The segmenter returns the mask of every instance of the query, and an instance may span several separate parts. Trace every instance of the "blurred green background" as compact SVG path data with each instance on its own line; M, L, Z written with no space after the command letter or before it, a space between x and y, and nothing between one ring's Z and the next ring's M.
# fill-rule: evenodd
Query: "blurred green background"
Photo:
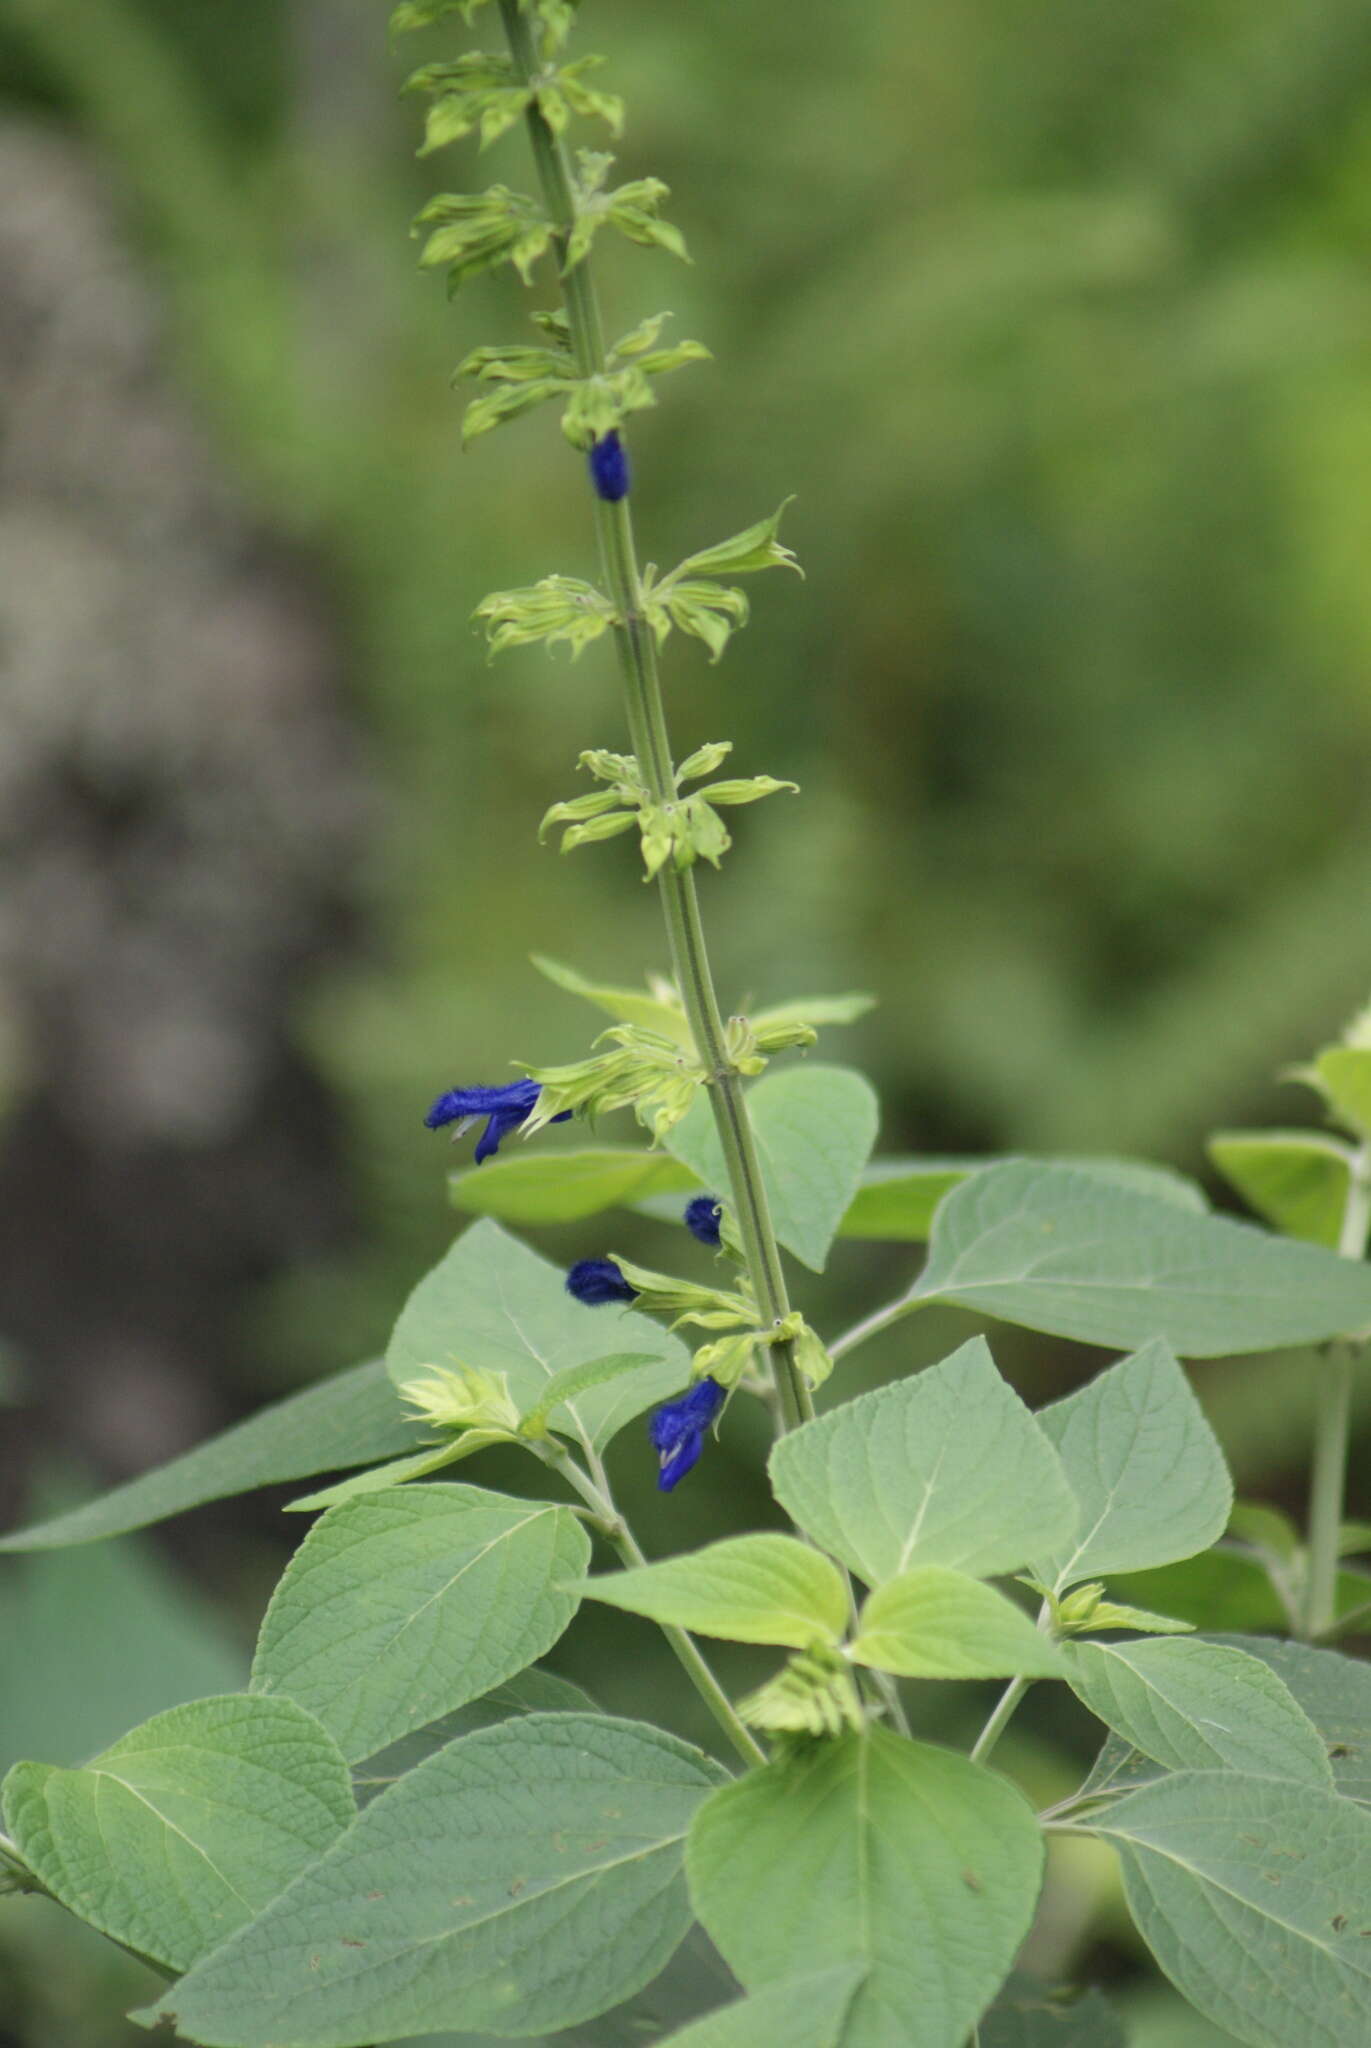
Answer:
M886 1150L1132 1150L1200 1172L1209 1128L1310 1116L1278 1070L1329 1038L1371 989L1371 499L1371 17L1353 0L1070 0L1030 12L1011 1L594 3L579 35L629 102L623 175L662 175L695 263L607 243L596 261L612 332L666 306L717 358L669 379L631 433L644 550L665 565L796 496L785 529L808 575L754 585L754 623L716 666L674 641L665 664L678 749L731 735L738 772L794 776L804 797L736 814L736 853L702 888L725 1001L866 986L881 1007L825 1050L865 1066L883 1095ZM0 0L0 423L0 1399L0 1493L10 1521L34 1512L38 1493L137 1471L276 1393L375 1350L412 1282L449 1238L444 1148L419 1121L438 1089L580 1052L591 1016L530 972L531 949L620 981L665 965L655 905L622 841L563 861L532 838L585 744L623 744L611 658L517 654L489 667L469 616L486 590L594 568L583 479L548 410L461 451L449 370L475 344L520 337L549 292L500 274L446 307L405 232L431 190L528 179L520 137L415 163L419 110L395 96L405 68L463 41L460 28L391 53L373 0ZM151 1547L12 1569L1 1581L0 1763L35 1744L70 1761L169 1700L233 1682L286 1543L274 1500L199 1514ZM2 2048L102 2048L143 2038L110 2017L139 1973L24 1905L0 1918ZM1299 1505L1309 1374L1281 1359L1197 1376L1246 1489ZM1104 1862L1061 1874L1037 1962L1128 1980L1134 1965ZM695 1727L650 1636L582 1620L559 1661L582 1678L606 1643L622 1650L602 1697ZM670 1538L694 1542L763 1513L742 1426L671 1505ZM831 1329L909 1271L898 1247L845 1247L805 1300ZM1078 1382L1097 1355L1006 1333L999 1360L1033 1400ZM935 1357L966 1331L951 1315L862 1355L863 1382ZM1065 1789L1076 1729L1027 1712L1018 1767ZM667 1537L637 1443L618 1462L651 1548ZM1201 2048L1163 2005L1139 2044ZM614 1225L623 1249L666 1259L660 1229ZM603 1251L596 1229L547 1234L555 1257ZM91 1617L114 1604L145 1631L103 1637Z

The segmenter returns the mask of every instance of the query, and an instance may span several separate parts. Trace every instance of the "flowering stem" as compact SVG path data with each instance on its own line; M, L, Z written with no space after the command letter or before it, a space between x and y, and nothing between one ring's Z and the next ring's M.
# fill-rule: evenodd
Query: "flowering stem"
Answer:
M590 1472L559 1447L549 1444L541 1451L544 1458L582 1498L594 1514L598 1528L628 1567L642 1566L648 1561L611 1496L603 1466L589 1446L585 1446ZM700 1697L746 1765L765 1764L767 1756L740 1719L692 1636L678 1626L662 1623L662 1630Z
M707 954L693 874L666 863L658 877L675 973L699 1056L708 1077L710 1103L727 1169L742 1244L759 1314L767 1324L781 1323L790 1312L786 1285L739 1075L727 1059L722 1019ZM658 672L655 639L643 613L641 578L627 497L609 503L596 497L596 523L604 576L617 615L613 632L624 687L630 736L652 802L668 811L677 801L674 767ZM554 226L554 245L562 264L577 211L566 150L533 102L526 115L527 126L545 204ZM603 375L606 364L604 334L588 259L584 258L561 277L571 342L581 376ZM795 1365L791 1343L770 1346L783 1430L814 1414L809 1389ZM541 70L529 22L517 0L498 0L513 61L524 82L531 83Z
M1308 1554L1302 1634L1306 1641L1324 1634L1336 1624L1339 1544L1344 1505L1354 1364L1359 1348L1344 1339L1329 1346L1318 1375L1317 1407L1309 1511ZM1338 1248L1342 1257L1364 1259L1371 1222L1371 1145L1363 1145L1352 1159Z

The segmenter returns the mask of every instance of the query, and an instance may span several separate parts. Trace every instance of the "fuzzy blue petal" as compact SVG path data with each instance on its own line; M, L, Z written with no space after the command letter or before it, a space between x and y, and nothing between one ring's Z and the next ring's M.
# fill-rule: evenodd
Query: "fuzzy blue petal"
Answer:
M705 1433L717 1417L726 1399L726 1390L708 1375L690 1386L683 1395L657 1409L650 1419L649 1433L660 1460L659 1488L669 1492L697 1463L702 1451Z
M722 1212L718 1199L711 1194L702 1194L689 1201L684 1213L684 1220L687 1227L696 1238L705 1245L716 1248L720 1245L720 1223Z
M609 1259L587 1259L575 1263L567 1275L565 1286L574 1298L586 1305L597 1306L612 1302L629 1303L637 1299L637 1290L630 1285L615 1262Z
M593 488L601 499L610 502L619 502L629 493L629 471L627 454L617 430L612 430L593 444L588 453L588 464Z

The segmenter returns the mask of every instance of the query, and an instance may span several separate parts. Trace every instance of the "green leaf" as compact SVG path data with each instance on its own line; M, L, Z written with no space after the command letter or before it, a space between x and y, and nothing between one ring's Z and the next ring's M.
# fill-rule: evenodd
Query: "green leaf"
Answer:
M1106 1644L1083 1642L1063 1645L1068 1682L1090 1710L1135 1748L1174 1770L1230 1769L1254 1775L1283 1777L1327 1787L1332 1783L1325 1747L1314 1725L1268 1666L1234 1649L1189 1637Z
M449 1198L458 1209L516 1224L543 1224L576 1221L616 1206L629 1206L652 1195L685 1196L699 1188L698 1178L677 1160L661 1153L602 1147L570 1152L550 1152L498 1158L448 1176Z
M342 2048L445 2028L527 2035L562 2029L620 2003L656 1975L686 1932L690 1917L681 1875L681 1844L695 1806L723 1774L699 1752L654 1728L606 1717L558 1714L511 1719L450 1744L373 1801L342 1841L269 1910L175 1986L142 2020L173 2019L183 2036L229 2048L307 2041L314 2048Z
M1122 2025L1099 1992L1092 1990L1079 1997L1036 1982L1016 1972L979 2023L975 2048L1127 2048Z
M922 1242L928 1238L936 1210L943 1196L990 1162L972 1157L928 1158L874 1160L864 1171L862 1185L839 1225L839 1237ZM1148 1193L1200 1214L1208 1207L1202 1190L1192 1181L1170 1169L1128 1159L1092 1156L1054 1162L1135 1191Z
M1183 1356L1206 1357L1309 1343L1371 1327L1371 1267L1216 1216L1189 1214L1176 1204L1120 1187L1069 1167L1010 1160L984 1170L947 1196L935 1217L927 1265L909 1294L910 1306L938 1299L1061 1336L1121 1349L1162 1337Z
M799 997L786 1002L766 1006L749 1014L755 1031L793 1024L808 1024L817 1028L828 1025L846 1025L857 1021L876 1006L877 998L864 992L850 992L837 995Z
M1064 1677L1060 1653L1025 1613L1003 1594L959 1572L935 1565L916 1568L880 1586L866 1601L850 1654L856 1662L902 1676L953 1679L992 1677Z
M999 1375L984 1339L974 1338L945 1360L916 1375L858 1397L783 1437L771 1452L770 1471L779 1502L809 1535L873 1586L916 1565L937 1564L982 1577L1014 1570L1042 1549L1065 1541L1076 1526L1077 1506L1055 1452L1015 1393Z
M587 1001L619 1022L637 1024L679 1043L685 1050L693 1050L693 1043L683 1007L673 989L667 997L636 989L593 983L568 966L535 953L529 957L537 971L560 988Z
M702 1807L691 1830L687 1860L692 1898L705 1927L750 1993L809 1972L854 1965L866 1969L838 2039L844 2048L960 2048L1005 1975L1033 1916L1042 1870L1042 1840L1035 1817L1014 1787L958 1755L876 1730L817 1744L718 1791Z
M295 1704L236 1693L180 1706L154 1717L78 1770L21 1762L8 1773L2 1790L6 1825L33 1873L70 1910L122 1944L172 1970L183 1971L258 1913L346 1830L355 1812L345 1761L320 1724Z
M848 1594L841 1574L820 1553L795 1538L780 1534L756 1534L722 1540L699 1551L605 1577L584 1580L578 1590L584 1595L660 1622L735 1641L805 1648L818 1641L836 1643L842 1638L848 1615Z
M168 1518L202 1504L259 1488L367 1463L418 1448L424 1432L403 1409L380 1361L361 1365L278 1402L183 1455L76 1508L0 1538L0 1551L40 1550L100 1540Z
M1329 1102L1342 1120L1363 1139L1371 1136L1371 1050L1361 1046L1342 1045L1331 1048L1321 1054L1314 1062L1314 1072Z
M1115 1585L1130 1599L1156 1605L1187 1620L1200 1630L1287 1631L1292 1621L1272 1583L1267 1564L1251 1552L1224 1543L1198 1556L1158 1569L1121 1575ZM1371 1599L1371 1578L1345 1569L1337 1575L1338 1615L1347 1615Z
M1283 2048L1316 2040L1322 2048L1364 2048L1371 1997L1371 1943L1366 1933L1371 1892L1371 1812L1311 1785L1225 1772L1182 1773L1132 1793L1086 1824L1120 1851L1126 1896L1138 1928L1165 1974L1201 2012L1254 2048Z
M433 1474L494 1443L509 1441L507 1432L472 1428L420 1453L372 1467L336 1483L285 1503L283 1513L319 1512L360 1496L384 1490Z
M786 2048L840 2048L847 2039L846 2019L865 1972L858 1965L799 1976L771 1986L705 2016L666 2038L661 2048L763 2048L764 2043Z
M1349 1183L1350 1150L1342 1140L1313 1132L1273 1131L1256 1132L1219 1131L1209 1139L1207 1149L1214 1164L1252 1209L1278 1230L1295 1238L1337 1249Z
M712 577L755 572L774 567L798 568L793 552L778 542L779 523L792 499L787 497L773 514L717 545L686 557L658 588L675 583L679 578Z
M510 1393L521 1414L538 1404L554 1375L615 1350L639 1352L657 1362L581 1393L561 1411L571 1433L598 1453L624 1424L684 1386L690 1377L689 1356L682 1342L634 1311L586 1307L566 1293L565 1273L487 1219L468 1230L412 1293L394 1329L387 1356L389 1373L399 1386L419 1375L426 1366L457 1364L506 1374Z
M1266 1637L1235 1635L1217 1639L1262 1661L1276 1674L1317 1729L1331 1765L1335 1789L1343 1796L1371 1806L1371 1666L1332 1651Z
M530 1713L597 1713L596 1703L578 1686L537 1666L522 1672L477 1699L398 1739L356 1766L351 1777L358 1804L365 1804L458 1738Z
M1114 1365L1072 1395L1040 1412L1037 1421L1055 1445L1079 1506L1079 1530L1070 1544L1056 1546L1037 1574L1059 1589L1078 1581L1168 1563L1203 1550L1223 1533L1232 1504L1232 1488L1221 1450L1176 1359L1164 1343L1155 1342Z
M822 1271L837 1228L854 1192L876 1136L878 1112L875 1094L862 1076L844 1067L810 1063L765 1076L747 1091L747 1104L775 1230L780 1242L811 1270ZM708 1102L699 1100L666 1138L666 1147L692 1170L703 1187L727 1190L728 1176Z
M368 1495L332 1509L314 1526L287 1568L264 1617L253 1668L253 1688L259 1694L285 1694L318 1716L351 1761L368 1754L484 1693L533 1663L563 1634L579 1602L566 1586L581 1576L590 1558L589 1541L571 1509L513 1499L469 1486L435 1484Z
M531 1438L546 1434L550 1420L561 1410L592 1389L606 1386L627 1374L657 1363L652 1355L643 1353L613 1353L565 1369L553 1375L536 1407L529 1410L522 1418L521 1433Z

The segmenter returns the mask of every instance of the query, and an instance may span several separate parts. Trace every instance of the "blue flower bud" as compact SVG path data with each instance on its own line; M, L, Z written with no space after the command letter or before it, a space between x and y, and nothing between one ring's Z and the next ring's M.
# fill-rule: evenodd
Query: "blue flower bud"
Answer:
M601 499L610 502L619 502L629 493L629 468L627 455L617 429L613 429L594 443L588 452L588 464L593 488Z
M689 1201L684 1213L684 1220L687 1227L696 1238L705 1245L716 1248L720 1245L720 1226L722 1210L718 1199L711 1194L702 1194Z
M433 1130L454 1122L457 1126L454 1136L460 1136L472 1122L483 1116L488 1119L475 1149L475 1161L478 1166L497 1151L503 1138L522 1124L536 1106L541 1090L539 1082L526 1078L503 1086L454 1089L440 1096L431 1106L423 1119L427 1127ZM569 1111L552 1118L554 1122L568 1120Z
M705 1433L719 1415L726 1397L725 1389L711 1377L705 1376L690 1386L683 1395L657 1409L649 1421L650 1436L660 1460L659 1488L669 1492L697 1463L702 1451Z
M566 1289L575 1299L589 1306L597 1306L616 1301L627 1303L637 1300L637 1290L630 1285L615 1262L607 1259L584 1259L573 1265L566 1277Z

